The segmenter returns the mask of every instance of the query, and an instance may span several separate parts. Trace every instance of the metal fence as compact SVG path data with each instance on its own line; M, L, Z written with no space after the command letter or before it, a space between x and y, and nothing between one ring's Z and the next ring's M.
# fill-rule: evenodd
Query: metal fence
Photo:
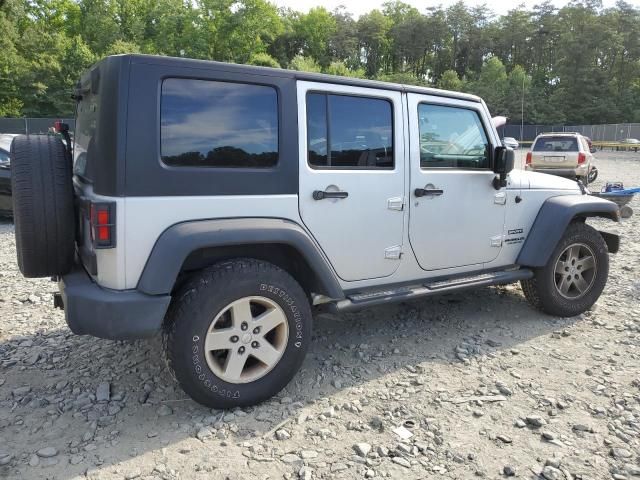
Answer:
M548 132L577 132L588 137L593 141L600 142L619 142L625 139L630 138L640 139L640 123L626 123L622 124L582 125L523 125L506 125L498 130L501 136L512 137L522 141L533 141L538 134Z
M70 131L73 131L75 126L75 119L53 118L0 118L0 134L4 133L17 134L45 134L48 132L49 128L53 126L55 122L59 120L70 125Z
M588 137L593 141L602 142L618 142L628 138L635 138L640 139L640 123L626 123L622 124L582 125L567 126L563 125L524 125L521 129L521 125L506 125L498 129L501 137L512 137L522 141L533 141L538 134L546 132L577 132ZM0 118L0 133L31 134L47 133L48 129L53 126L56 119L68 124L72 132L75 127L75 120L60 118Z

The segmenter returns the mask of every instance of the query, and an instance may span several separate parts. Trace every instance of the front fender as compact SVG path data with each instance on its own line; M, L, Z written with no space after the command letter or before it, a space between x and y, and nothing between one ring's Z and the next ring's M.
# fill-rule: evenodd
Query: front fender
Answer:
M523 266L532 267L541 267L545 265L554 249L564 233L570 222L576 218L595 217L604 217L615 221L619 221L619 210L617 204L607 200L589 195L562 195L549 198L545 201L540 209L527 238L517 258L516 263ZM608 245L615 246L616 252L618 242L611 238L612 234L603 235Z

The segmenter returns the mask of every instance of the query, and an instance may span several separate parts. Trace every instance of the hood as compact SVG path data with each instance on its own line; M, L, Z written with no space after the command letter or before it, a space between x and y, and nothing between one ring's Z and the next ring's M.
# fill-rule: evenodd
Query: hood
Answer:
M536 172L532 172L514 169L509 175L510 183L514 186L511 188L518 188L518 185L524 189L563 190L575 191L580 192L580 189L576 181L553 175Z

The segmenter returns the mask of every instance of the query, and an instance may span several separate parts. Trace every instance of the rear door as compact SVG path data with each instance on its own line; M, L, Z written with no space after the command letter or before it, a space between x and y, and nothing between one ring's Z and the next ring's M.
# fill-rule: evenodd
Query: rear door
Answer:
M349 86L298 81L298 99L300 160L299 209L302 220L322 248L340 278L347 282L388 276L394 273L400 264L403 233L404 174L405 170L403 122L403 112L400 92Z

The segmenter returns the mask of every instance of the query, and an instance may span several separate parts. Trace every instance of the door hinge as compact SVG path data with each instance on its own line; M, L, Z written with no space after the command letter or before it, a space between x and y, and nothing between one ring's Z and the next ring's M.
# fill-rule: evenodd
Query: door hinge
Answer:
M399 245L395 245L397 246L392 246L385 249L384 255L385 259L393 259L395 260L400 259L401 255L401 246Z
M505 205L506 203L507 197L505 192L499 192L494 195L494 203L500 205Z
M393 197L388 199L388 209L393 210L402 211L404 206L404 197Z
M503 242L503 237L502 235L498 235L498 236L491 237L491 239L490 243L492 247L501 247Z

